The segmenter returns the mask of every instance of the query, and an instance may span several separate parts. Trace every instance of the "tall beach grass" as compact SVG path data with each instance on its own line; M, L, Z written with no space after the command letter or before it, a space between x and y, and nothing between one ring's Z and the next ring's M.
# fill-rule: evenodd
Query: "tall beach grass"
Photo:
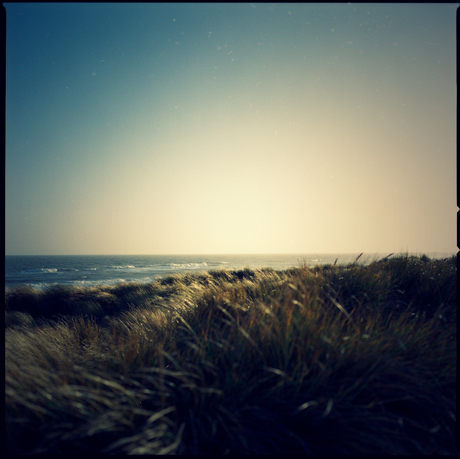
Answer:
M11 454L332 454L458 454L456 439L456 256L438 261L424 256L398 255L364 265L359 259L348 265L303 266L282 271L270 269L226 270L168 276L149 284L128 283L87 288L56 286L41 291L22 285L5 291L6 402L6 453Z

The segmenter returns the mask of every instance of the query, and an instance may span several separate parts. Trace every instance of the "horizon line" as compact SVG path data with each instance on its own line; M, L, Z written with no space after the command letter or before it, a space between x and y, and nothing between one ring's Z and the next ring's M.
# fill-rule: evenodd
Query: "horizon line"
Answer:
M307 252L269 252L223 253L158 253L117 253L75 254L70 253L56 254L5 254L5 256L77 256L236 256L267 255L331 255L350 255L359 254L363 255L370 254L383 254L389 252L393 254L440 254L438 253L447 254L457 254L459 250L458 248L457 251L443 251L439 250L435 251L398 251L393 252L389 251L361 252L357 251L337 252L321 252L317 251Z

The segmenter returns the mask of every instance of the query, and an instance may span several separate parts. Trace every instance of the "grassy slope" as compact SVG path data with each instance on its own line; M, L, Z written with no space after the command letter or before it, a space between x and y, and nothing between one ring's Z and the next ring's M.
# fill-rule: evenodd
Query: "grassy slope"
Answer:
M6 291L6 453L30 453L201 454L205 453L410 454L458 454L455 437L456 416L456 257L444 260L405 256L364 265L305 267L280 271L251 269L170 276L148 285L124 284L86 288L56 286L40 293L27 285Z

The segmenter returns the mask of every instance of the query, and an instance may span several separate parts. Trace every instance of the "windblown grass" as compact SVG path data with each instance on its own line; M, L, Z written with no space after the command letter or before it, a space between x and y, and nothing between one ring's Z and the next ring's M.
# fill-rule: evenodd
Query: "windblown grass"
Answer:
M370 263L293 268L284 271L243 269L169 276L150 284L124 284L86 288L56 286L41 292L25 285L6 291L6 452L10 454L226 454L458 454L456 443L456 257L440 260L404 255Z

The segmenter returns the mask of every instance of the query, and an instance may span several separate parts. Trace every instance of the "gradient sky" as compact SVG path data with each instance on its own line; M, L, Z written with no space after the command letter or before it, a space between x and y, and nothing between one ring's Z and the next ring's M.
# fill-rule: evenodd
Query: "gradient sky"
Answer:
M456 252L456 4L179 4L5 3L7 22L6 121L6 255L101 254L224 254L239 253Z

